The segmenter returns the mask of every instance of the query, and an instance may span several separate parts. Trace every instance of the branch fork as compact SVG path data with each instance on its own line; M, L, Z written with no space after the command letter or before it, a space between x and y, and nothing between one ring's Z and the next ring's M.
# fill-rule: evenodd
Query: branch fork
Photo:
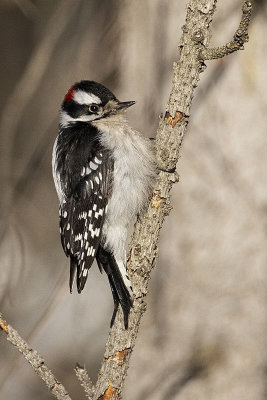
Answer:
M249 1L245 1L242 8L242 15L240 23L238 28L235 33L232 41L223 46L211 48L206 48L201 51L200 55L200 59L205 60L209 60L221 58L230 54L238 50L244 50L244 44L249 41L248 29L251 18L252 8L252 3Z

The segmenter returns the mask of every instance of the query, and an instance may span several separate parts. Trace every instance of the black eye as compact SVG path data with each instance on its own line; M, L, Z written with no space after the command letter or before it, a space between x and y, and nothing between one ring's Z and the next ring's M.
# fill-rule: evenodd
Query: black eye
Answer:
M93 113L97 113L99 110L99 106L95 104L93 104L89 106L89 111Z

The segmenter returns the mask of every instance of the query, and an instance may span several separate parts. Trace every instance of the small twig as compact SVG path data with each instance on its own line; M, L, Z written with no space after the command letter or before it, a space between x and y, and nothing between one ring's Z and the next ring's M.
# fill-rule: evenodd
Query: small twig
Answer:
M31 349L27 343L18 333L15 329L14 329L3 319L0 313L0 327L7 335L7 340L13 344L22 354L32 367L36 373L45 383L49 389L52 394L59 400L71 400L71 399L67 391L64 387L56 378L52 373L50 369L44 364L44 359L38 354L36 350Z
M242 8L242 15L240 23L232 41L223 46L211 48L205 48L203 51L202 49L200 58L203 60L209 60L221 58L230 54L238 50L243 50L245 42L249 40L248 32L248 28L251 18L252 9L252 5L250 1L245 1Z
M93 400L94 392L94 386L90 378L89 377L87 372L85 368L81 366L77 363L77 364L74 370L77 377L81 385L84 389L86 397L90 400Z

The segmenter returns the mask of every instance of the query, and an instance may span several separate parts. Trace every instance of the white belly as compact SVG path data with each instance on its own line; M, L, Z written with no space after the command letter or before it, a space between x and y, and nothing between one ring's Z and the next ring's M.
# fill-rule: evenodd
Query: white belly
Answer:
M150 141L131 129L122 118L123 124L118 123L99 126L98 127L103 133L100 139L102 144L107 147L112 151L114 158L114 170L113 189L111 197L108 203L108 207L103 230L103 234L106 246L113 252L114 256L119 253L122 256L125 252L125 243L127 236L127 229L131 221L145 206L150 196L155 174L155 170L154 157Z

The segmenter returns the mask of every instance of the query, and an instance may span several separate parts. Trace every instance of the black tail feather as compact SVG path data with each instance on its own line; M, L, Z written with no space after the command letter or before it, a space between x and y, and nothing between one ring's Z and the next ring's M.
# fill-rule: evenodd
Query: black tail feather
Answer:
M124 283L118 266L115 259L113 255L105 250L100 246L99 247L96 258L100 271L102 267L107 274L111 288L114 302L114 310L111 321L111 328L113 324L117 313L119 303L120 303L123 311L124 317L124 321L125 329L128 329L128 321L130 310L132 306L132 300L127 288Z
M114 285L116 292L118 298L122 308L124 316L124 321L125 329L128 329L128 321L130 310L132 306L132 300L127 288L126 287L123 281L117 264L115 259L113 255L110 255L109 261L111 272L112 270L111 274ZM115 319L116 314L113 318Z
M74 257L70 256L70 274L69 283L70 291L72 294L73 285L76 273L76 262Z
M110 327L112 327L114 323L118 309L119 303L119 298L117 294L115 286L111 275L108 275L109 282L110 284L113 297L114 303L114 309L110 324Z

